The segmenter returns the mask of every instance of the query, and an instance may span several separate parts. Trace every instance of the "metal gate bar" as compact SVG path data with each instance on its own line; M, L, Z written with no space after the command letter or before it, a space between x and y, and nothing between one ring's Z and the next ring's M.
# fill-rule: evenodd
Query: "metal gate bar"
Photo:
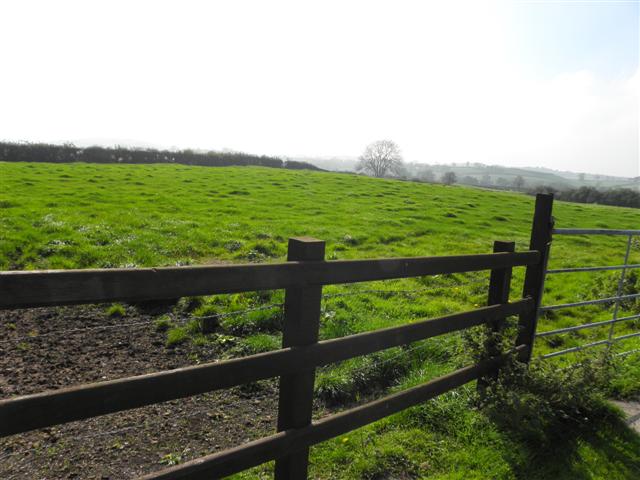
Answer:
M551 232L555 235L624 235L626 236L631 235L635 236L640 235L640 230L636 230L610 229L555 229Z
M614 270L620 270L633 269L640 268L640 264L627 264L629 265L607 266L581 267L576 267L556 269L551 269L547 270L547 274L569 273L576 272L605 271Z
M564 308L577 307L589 305L599 304L606 303L613 303L620 300L626 300L640 297L640 293L636 293L638 294L633 294L617 296L599 299L577 302L554 305L544 306L540 307L540 311L547 311L556 310Z
M540 332L536 334L536 337L542 337L566 333L579 330L598 327L629 320L637 319L640 318L640 314L617 318L609 320L580 325L569 327L548 331Z
M640 318L640 314L618 318L620 307L623 301L632 299L640 298L640 293L623 295L624 285L627 270L640 268L640 264L628 264L634 236L640 236L640 230L622 229L553 229L552 234L557 235L615 235L628 237L623 265L603 266L572 267L546 270L546 274L554 274L599 271L620 271L616 293L613 297L554 305L540 306L539 312L591 305L610 303L614 303L613 319L536 333L536 337L543 337L562 334L570 332L610 325L608 338L582 345L541 355L540 358L550 358L602 345L608 345L609 350L614 343L623 340L640 336L640 332L614 337L614 328L616 323ZM634 349L617 355L626 355L640 350Z
M542 355L539 357L544 359L553 357L561 355L568 353L576 352L584 349L593 347L601 345L610 344L620 341L635 337L640 336L640 332L633 333L610 339L606 339L562 350Z
M620 305L620 297L623 292L624 283L627 269L623 268L621 271L618 283L617 290L616 294L618 298L615 303L613 317L614 321L617 317ZM624 261L624 265L628 264L632 244L633 236L629 234L628 238L625 255ZM608 337L609 341L609 350L611 349L614 330L615 322L611 324L611 325Z

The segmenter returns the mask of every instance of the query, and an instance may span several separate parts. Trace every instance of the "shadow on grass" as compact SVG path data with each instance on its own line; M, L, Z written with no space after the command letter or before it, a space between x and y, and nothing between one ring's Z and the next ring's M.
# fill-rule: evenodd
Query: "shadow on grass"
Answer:
M484 392L483 399L488 417L505 436L510 448L503 455L504 460L509 463L516 479L553 480L640 480L640 436L625 424L622 412L607 401L604 393L610 379L611 365L607 358L585 358L581 363L562 369L546 363L532 363L529 367L516 361L501 370L499 378Z
M604 479L608 480L627 479L631 480L640 479L640 436L626 425L619 415L613 412L585 425L574 427L569 426L554 434L541 446L519 440L514 440L514 451L506 459L512 466L517 479L545 480L549 479L560 480L585 480Z

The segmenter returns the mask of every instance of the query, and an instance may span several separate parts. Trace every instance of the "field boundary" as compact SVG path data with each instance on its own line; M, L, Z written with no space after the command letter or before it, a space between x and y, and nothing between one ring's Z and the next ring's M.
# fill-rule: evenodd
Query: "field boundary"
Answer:
M511 352L500 352L496 345L487 345L486 359L418 386L313 422L311 418L316 367L480 325L499 331L507 317L517 315L519 319L519 332L512 349L526 362L531 356L553 225L551 214L553 195L537 195L529 251L515 252L515 243L495 241L492 254L361 260L325 261L325 242L308 237L290 238L286 263L164 268L0 272L0 309L7 309L116 301L141 301L262 290L285 289L283 340L282 349L222 362L218 362L0 400L0 437L222 389L279 376L278 433L243 445L147 475L144 479L188 479L215 478L238 472L271 460L276 460L275 479L307 479L309 447L385 417L475 380L485 383L492 378ZM416 323L324 341L318 340L323 285L328 285L479 271L490 271L487 306ZM522 298L509 302L512 268L526 267Z

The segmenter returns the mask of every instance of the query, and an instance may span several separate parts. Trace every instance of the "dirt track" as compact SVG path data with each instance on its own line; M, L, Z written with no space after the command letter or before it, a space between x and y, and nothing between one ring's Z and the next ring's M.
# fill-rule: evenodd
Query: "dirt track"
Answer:
M22 434L0 439L0 479L60 479L85 478L106 480L134 478L177 461L183 461L226 448L275 431L277 400L275 380L239 388L202 395ZM0 312L0 397L4 398L82 383L106 380L174 368L217 359L223 353L214 346L181 345L174 348L165 348L165 334L154 330L154 315L129 307L124 318L108 318L104 307L84 306L52 309L34 309Z

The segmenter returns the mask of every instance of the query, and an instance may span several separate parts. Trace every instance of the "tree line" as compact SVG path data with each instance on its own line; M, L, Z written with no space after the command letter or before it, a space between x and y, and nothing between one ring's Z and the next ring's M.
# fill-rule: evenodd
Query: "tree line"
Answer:
M524 178L519 175L510 181L499 177L495 184L482 180L478 181L473 177L464 177L459 180L454 172L449 171L442 174L439 182L449 185L458 183L489 188L524 192L531 195L539 193L553 193L555 198L559 200L580 203L588 203L635 208L640 208L640 191L629 188L615 187L598 189L594 187L586 186L575 188L566 187L560 188L541 184L533 187L527 186ZM435 175L428 181L436 183Z
M528 190L529 194L542 193L553 193L555 198L559 200L581 203L590 203L606 205L636 208L640 208L640 192L629 188L621 188L597 189L593 187L585 186L573 189L558 190L552 187L541 185Z
M177 150L137 149L116 146L112 148L96 146L83 148L70 144L58 145L39 143L0 142L0 161L17 162L38 162L61 163L77 162L96 163L116 163L139 164L170 163L203 166L259 166L277 168L322 170L317 167L306 162L286 160L276 157L254 155L238 152L198 152L191 150Z

